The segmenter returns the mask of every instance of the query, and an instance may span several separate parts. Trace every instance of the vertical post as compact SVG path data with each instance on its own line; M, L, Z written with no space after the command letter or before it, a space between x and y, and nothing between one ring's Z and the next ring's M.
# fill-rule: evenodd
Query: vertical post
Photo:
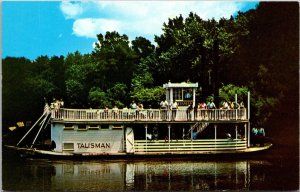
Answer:
M169 149L169 153L170 151L170 146L171 132L171 126L172 125L168 124L168 137Z
M250 147L250 120L248 123L248 147Z
M194 126L190 125L191 135L191 151L193 148L193 127Z
M169 103L169 91L167 87L166 90L166 99Z
M250 117L250 93L248 90L247 99L248 99L247 104L248 113L247 118L249 121Z
M193 129L192 125L190 125L191 135L191 140L193 140Z
M246 122L244 125L244 136L246 140L247 143L246 144L247 148L248 146L248 139L249 141L248 137L247 126Z
M148 132L147 131L148 125L146 123L145 127L145 131L146 145L146 153L147 151L147 136Z
M214 127L215 131L215 147L216 149L216 145L217 133L217 125L215 123Z
M195 88L193 88L193 105L192 105L194 109L196 102L196 97Z
M235 94L235 103L237 103L237 94Z
M237 145L238 133L238 127L239 126L235 125L235 144L237 149Z
M173 88L170 88L170 103L169 104L173 103Z

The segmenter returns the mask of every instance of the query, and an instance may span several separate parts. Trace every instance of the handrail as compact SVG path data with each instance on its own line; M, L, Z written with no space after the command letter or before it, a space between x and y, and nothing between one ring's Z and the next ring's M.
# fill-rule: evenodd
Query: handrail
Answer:
M208 139L186 140L178 140L174 139L169 142L164 140L153 140L149 141L143 140L135 140L135 152L156 152L187 151L211 151L226 150L230 150L245 149L247 144L246 140L240 139Z
M107 110L103 109L72 109L63 108L51 111L51 115L52 119L57 120L88 121L230 121L247 120L247 108L239 109L199 109L196 111L188 111L184 109L171 110L157 109L145 109L141 110L127 109L112 110L112 109Z

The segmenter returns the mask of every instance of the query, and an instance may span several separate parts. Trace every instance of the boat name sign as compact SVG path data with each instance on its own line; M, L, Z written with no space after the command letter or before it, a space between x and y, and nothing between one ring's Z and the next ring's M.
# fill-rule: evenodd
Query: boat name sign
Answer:
M77 143L78 149L83 148L103 148L107 149L111 148L111 143Z

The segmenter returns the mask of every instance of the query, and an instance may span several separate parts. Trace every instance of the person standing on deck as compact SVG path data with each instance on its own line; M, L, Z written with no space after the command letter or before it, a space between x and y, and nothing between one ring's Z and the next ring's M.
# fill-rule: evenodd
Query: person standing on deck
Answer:
M113 109L112 110L113 114L113 118L116 119L118 118L118 109L116 105L115 105Z
M132 101L131 105L130 103L130 107L132 110L132 116L136 115L134 116L136 116L137 104L134 102L136 101Z
M166 99L165 101L161 101L160 105L161 109L161 118L162 120L166 120L167 118L168 103Z
M189 105L188 106L186 110L187 119L188 121L191 120L191 112L193 108L191 104Z
M172 113L172 120L175 120L178 106L177 102L175 101L176 102L172 103L171 107Z
M149 108L147 112L148 118L149 119L153 119L154 113L153 115L153 110L151 105L149 105Z
M215 109L216 107L213 101L212 99L212 101L208 103L207 108L210 109Z
M198 105L195 105L194 108L194 119L195 121L198 117Z
M264 128L259 128L257 132L257 135L265 137L265 132Z

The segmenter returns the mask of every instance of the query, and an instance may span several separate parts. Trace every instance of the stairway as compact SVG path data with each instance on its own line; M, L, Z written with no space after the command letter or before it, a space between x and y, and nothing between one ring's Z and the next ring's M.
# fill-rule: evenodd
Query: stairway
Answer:
M203 131L208 127L209 123L205 122L198 122L196 123L191 127L186 135L186 136L190 136L191 135L191 131L194 131L195 129L197 130L196 133L199 134Z

